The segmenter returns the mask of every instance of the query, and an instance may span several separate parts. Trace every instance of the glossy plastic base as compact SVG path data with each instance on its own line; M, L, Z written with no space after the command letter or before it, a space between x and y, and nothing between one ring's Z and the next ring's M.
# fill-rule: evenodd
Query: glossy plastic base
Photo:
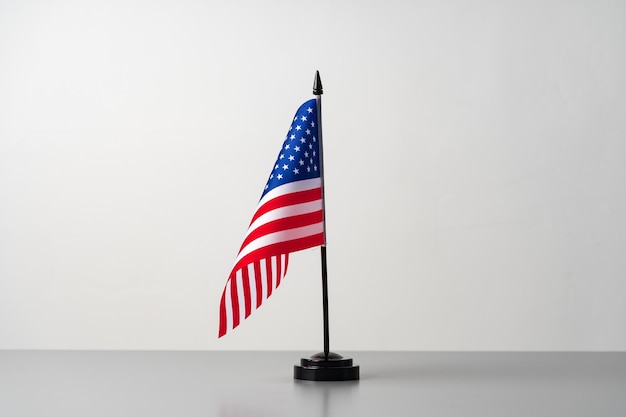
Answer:
M314 381L347 381L359 379L359 365L353 365L352 359L347 359L331 351L326 358L325 353L321 352L314 355L310 358L305 358L301 359L301 365L294 365L294 379Z

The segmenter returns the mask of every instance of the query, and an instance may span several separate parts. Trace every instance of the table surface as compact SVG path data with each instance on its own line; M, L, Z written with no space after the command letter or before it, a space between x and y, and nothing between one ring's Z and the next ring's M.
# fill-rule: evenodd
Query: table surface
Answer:
M128 351L0 351L0 417L132 416L137 417L180 416L390 416L525 416L620 416L626 414L626 352L602 353L408 352L340 352L346 357L352 357L361 368L361 380L349 382L314 382L293 380L293 365L313 352L191 352Z

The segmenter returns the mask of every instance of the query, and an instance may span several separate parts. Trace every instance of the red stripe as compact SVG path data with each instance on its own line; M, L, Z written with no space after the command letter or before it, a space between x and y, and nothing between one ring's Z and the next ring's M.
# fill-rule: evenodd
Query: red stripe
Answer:
M238 326L240 321L239 310L239 302L238 298L236 281L236 277L235 273L231 273L230 281L231 289L230 293L232 308L232 314L233 318L232 329Z
M319 233L292 240L282 241L265 246L250 252L239 260L233 269L235 271L240 268L259 259L268 258L272 256L278 256L282 254L286 254L313 247L322 245L324 242L323 233Z
M306 226L313 224L319 223L323 221L323 213L321 209L319 211L293 216L288 217L271 221L262 225L247 235L240 248L240 252L251 242L261 237L271 233Z
M248 272L248 266L242 268L242 283L244 295L245 311L245 319L249 316L251 312L251 297L249 273Z
M219 338L225 335L227 331L226 327L227 323L226 312L226 303L225 305L226 289L222 294L220 305L220 319L218 337Z
M256 292L256 308L259 308L263 300L262 297L262 281L260 263L261 262L257 261L255 262L254 263L254 273Z
M318 188L281 195L265 203L257 209L250 223L251 224L259 217L268 212L278 208L319 200L322 198L321 188Z

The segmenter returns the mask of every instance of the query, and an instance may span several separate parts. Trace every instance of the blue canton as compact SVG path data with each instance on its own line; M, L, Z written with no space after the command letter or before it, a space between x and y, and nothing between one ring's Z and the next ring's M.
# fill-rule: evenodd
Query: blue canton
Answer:
M272 171L263 192L262 197L271 190L286 183L320 177L319 149L316 98L303 103L297 111Z

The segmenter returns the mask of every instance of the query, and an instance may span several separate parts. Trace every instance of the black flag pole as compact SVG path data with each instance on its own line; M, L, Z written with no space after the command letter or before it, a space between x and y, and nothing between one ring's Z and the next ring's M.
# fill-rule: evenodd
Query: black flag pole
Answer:
M359 366L353 364L352 359L344 358L336 353L330 352L329 343L328 285L327 278L326 233L326 222L324 174L322 127L321 97L323 90L319 71L316 71L313 87L313 93L316 97L319 150L320 172L322 195L322 203L324 242L321 247L322 298L323 306L324 351L316 354L309 358L303 358L300 365L294 365L294 378L301 380L326 381L346 381L359 379Z
M328 360L329 354L329 327L328 304L327 264L326 247L325 194L324 178L323 145L321 97L323 93L323 88L320 76L319 71L316 71L313 87L313 93L316 97L318 135L320 168L320 172L322 196L322 211L324 219L323 225L324 229L324 243L321 247L321 265L323 302L324 356L325 360Z

